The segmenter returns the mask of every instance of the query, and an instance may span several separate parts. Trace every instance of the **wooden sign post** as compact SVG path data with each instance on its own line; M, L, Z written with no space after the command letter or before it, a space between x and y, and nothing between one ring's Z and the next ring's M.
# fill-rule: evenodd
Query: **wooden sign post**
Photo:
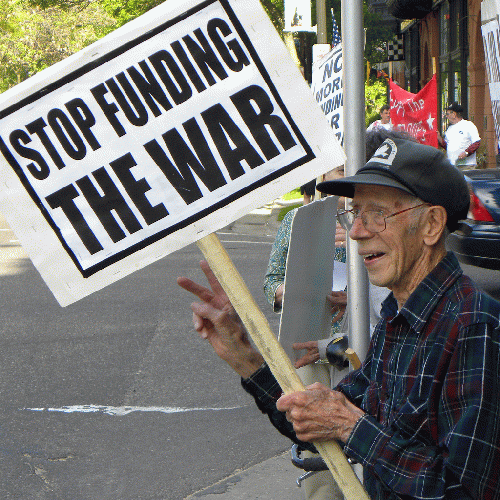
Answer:
M264 358L285 394L305 389L291 362L272 331L265 317L254 300L246 285L215 233L198 240L197 244L235 309L242 320L250 336ZM345 457L338 444L334 441L326 442L313 442L325 461L346 500L360 500L369 499L363 487Z

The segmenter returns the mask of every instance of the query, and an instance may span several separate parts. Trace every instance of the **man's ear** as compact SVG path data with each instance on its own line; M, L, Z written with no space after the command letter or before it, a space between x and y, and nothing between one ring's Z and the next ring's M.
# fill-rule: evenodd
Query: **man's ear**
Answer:
M436 205L429 208L426 215L426 220L423 233L424 241L427 245L432 246L436 244L440 239L446 226L447 218L447 214L445 208L438 205Z

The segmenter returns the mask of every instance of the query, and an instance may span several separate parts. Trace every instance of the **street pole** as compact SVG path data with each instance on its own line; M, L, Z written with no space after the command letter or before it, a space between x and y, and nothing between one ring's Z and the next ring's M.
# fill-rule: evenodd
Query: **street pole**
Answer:
M327 44L326 21L326 0L316 0L316 10L317 32L317 44Z
M366 163L365 154L365 137L366 133L365 120L364 69L364 49L363 0L342 0L341 9L341 17L343 53L343 77L344 117L349 117L344 123L344 149L347 157L345 172L347 176L354 175L358 169ZM357 243L352 240L348 239L347 243L348 269L348 306L349 328L349 344L362 360L365 358L370 340L369 303L369 297L368 293L369 285L366 270L362 259L357 252Z
M316 0L316 19L317 35L316 44L327 44L326 21L326 0ZM321 197L321 193L315 188L315 200L319 200ZM324 177L320 176L316 180L316 186L322 181ZM315 62L313 59L313 64Z

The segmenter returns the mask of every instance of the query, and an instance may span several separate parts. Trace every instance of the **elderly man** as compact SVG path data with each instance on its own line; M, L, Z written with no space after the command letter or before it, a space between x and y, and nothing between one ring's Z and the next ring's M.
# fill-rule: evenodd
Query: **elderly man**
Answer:
M352 197L352 208L340 216L363 257L370 281L391 290L388 301L397 301L397 313L383 316L372 337L369 352L360 369L352 372L333 390L315 383L304 391L281 396L275 381L259 353L252 348L227 298L207 266L203 266L212 287L212 291L183 278L178 283L204 301L192 305L195 328L243 378L243 386L254 395L258 405L284 433L303 442L335 439L342 443L345 454L363 465L365 488L372 499L500 499L500 427L500 304L481 292L462 272L454 254L446 252L444 242L447 232L456 229L458 221L466 216L469 202L468 189L462 174L436 149L406 140L387 139L368 163L353 176L320 184L322 192Z

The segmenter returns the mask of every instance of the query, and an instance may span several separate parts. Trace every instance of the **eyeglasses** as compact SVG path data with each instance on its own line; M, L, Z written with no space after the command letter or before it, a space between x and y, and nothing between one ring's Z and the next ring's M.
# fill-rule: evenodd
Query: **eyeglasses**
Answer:
M366 230L372 233L378 233L383 232L386 228L386 220L390 218L403 213L426 205L431 206L429 203L423 203L416 206L405 209L386 216L385 217L382 211L369 210L362 212L356 209L347 210L339 213L337 213L337 218L342 227L347 231L350 231L356 219L361 218L362 223Z

